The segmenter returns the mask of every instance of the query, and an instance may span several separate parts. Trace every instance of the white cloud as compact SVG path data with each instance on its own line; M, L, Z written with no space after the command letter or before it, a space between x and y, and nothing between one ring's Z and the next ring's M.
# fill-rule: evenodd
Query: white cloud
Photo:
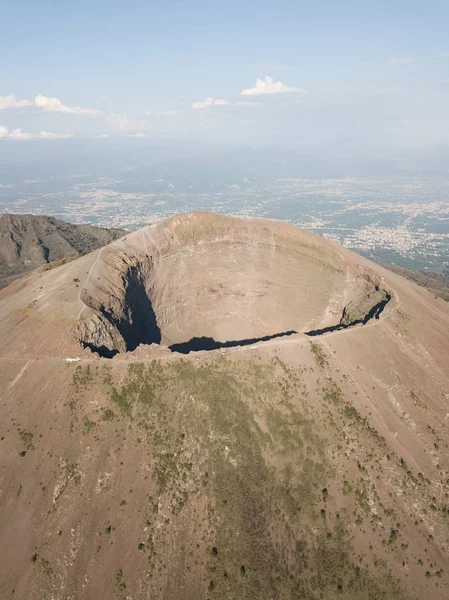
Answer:
M29 106L33 103L26 100L20 100L16 98L16 96L11 94L7 96L0 96L0 110L12 108L17 108Z
M251 95L274 94L292 92L302 92L306 91L296 88L287 86L287 85L280 81L275 82L272 77L266 75L265 79L257 79L255 87L242 90L240 95Z
M145 138L148 136L145 133L141 132L133 134L132 134L128 137L139 138Z
M30 133L24 132L23 133L21 129L18 128L11 131L11 132L6 135L7 139L20 140L31 140L33 136Z
M0 139L17 140L28 140L32 139L32 135L28 133L20 131L22 129L15 129L11 131L5 126L0 126Z
M221 106L229 104L226 100L222 99L215 99L208 97L202 101L198 101L193 103L192 106L193 109L204 109L213 106Z
M417 57L399 58L392 58L388 60L388 64L395 65L404 65L433 59L444 58L449 58L449 53L439 53L441 54L430 55Z
M47 112L56 112L69 114L86 115L84 116L101 115L105 113L103 111L91 108L76 107L78 106L71 107L64 105L59 98L40 95L35 97L35 105Z
M61 134L50 132L45 131L41 131L36 137L39 139L45 139L49 140L60 139L66 139L74 137L73 135L65 133L66 134Z
M18 100L15 95L4 96L0 96L0 110L4 109L29 106L47 113L60 113L68 115L83 116L94 116L103 117L112 130L123 132L147 130L150 126L144 118L132 118L124 114L109 113L105 111L92 108L65 105L59 98L46 96L39 94L34 98L34 102L30 102L26 100ZM41 139L56 139L56 137L69 137L69 134L54 134L43 130L41 134L34 134L31 136L34 140L39 135ZM9 140L14 135L16 139L30 139L27 134L19 130L15 130L8 133ZM159 113L159 116L174 116L177 111L166 111L163 113Z
M62 134L44 131L42 131L36 134L32 134L27 132L24 132L20 129L15 129L10 132L6 126L0 126L0 139L15 140L19 141L34 140L38 139L42 140L46 140L65 139L73 137L72 135L68 134Z

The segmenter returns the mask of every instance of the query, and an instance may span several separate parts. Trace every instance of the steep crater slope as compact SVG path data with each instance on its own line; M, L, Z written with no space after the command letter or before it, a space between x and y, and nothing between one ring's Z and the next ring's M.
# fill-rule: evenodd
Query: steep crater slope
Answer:
M162 344L181 352L245 344L299 332L321 332L365 321L366 315L378 316L376 311L388 301L390 296L375 273L350 262L334 244L289 224L270 220L227 216L208 213L193 213L163 220L117 241L101 250L83 286L80 296L85 305L76 328L76 336L82 345L109 357L119 352L132 351L140 344Z

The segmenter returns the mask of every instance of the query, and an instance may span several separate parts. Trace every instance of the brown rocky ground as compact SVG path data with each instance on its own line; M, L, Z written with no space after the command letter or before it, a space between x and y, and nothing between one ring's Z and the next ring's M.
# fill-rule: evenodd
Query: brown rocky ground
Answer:
M66 265L31 274L0 292L0 506L1 598L23 599L170 598L444 599L448 597L449 491L449 309L446 303L395 274L352 253L287 224L264 220L196 214L162 221ZM188 343L193 338L210 338L223 347L212 352L172 353L166 345ZM392 298L365 324L337 327L358 321L387 296ZM119 353L110 360L81 347L79 342ZM142 330L156 343L125 352L141 341ZM251 344L225 348L226 342L256 340ZM305 332L328 328L328 332L311 338ZM275 337L292 329L298 333Z

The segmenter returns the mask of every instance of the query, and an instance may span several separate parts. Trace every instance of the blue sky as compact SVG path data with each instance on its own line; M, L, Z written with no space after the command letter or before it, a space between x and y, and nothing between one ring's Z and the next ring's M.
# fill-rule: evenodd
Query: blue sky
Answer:
M334 147L375 148L426 147L449 143L449 7L447 1L363 2L239 1L216 2L171 0L118 2L36 2L18 0L0 5L0 54L2 61L0 85L0 143L70 142L75 138L114 140L126 137L178 143L212 143L226 146L261 145L313 145Z

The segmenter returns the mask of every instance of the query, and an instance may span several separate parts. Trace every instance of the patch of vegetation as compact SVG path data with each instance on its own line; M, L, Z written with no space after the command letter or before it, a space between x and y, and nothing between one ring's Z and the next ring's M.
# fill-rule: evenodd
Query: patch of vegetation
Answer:
M66 475L66 477L68 481L72 481L72 479L77 486L81 481L81 476L77 463L67 463L64 468Z
M410 321L410 317L406 312L401 309L397 309L396 313L398 317L399 317L401 321L406 322Z
M329 364L326 355L323 350L320 344L314 342L310 342L310 348L320 369L324 369L329 366Z
M123 414L130 417L132 413L132 409L135 404L142 404L149 407L153 405L160 395L161 391L167 387L167 383L163 379L163 367L158 361L152 361L147 367L141 363L130 365L127 377L124 384L119 391L112 386L111 399L117 406Z
M389 538L388 543L388 544L392 545L392 544L396 543L398 537L398 533L399 533L397 529L391 529Z
M52 579L53 575L53 570L50 563L48 559L42 558L41 559L41 567L44 574L46 576L50 579Z
M352 488L348 481L344 480L343 483L343 489L342 489L344 497L352 493Z
M93 249L80 252L77 252L66 257L62 259L53 261L44 265L41 267L42 271L47 271L69 263L77 259L90 253Z
M114 420L115 416L115 414L112 410L108 408L103 411L102 418L103 421L110 421Z
M85 366L77 365L74 372L73 377L73 382L76 392L84 391L91 386L94 380L93 374L91 370L90 365Z
M422 406L422 404L418 396L415 391L411 390L410 392L410 396L413 402L416 406Z
M83 423L83 433L86 435L95 428L97 422L89 420L87 417L85 417Z
M29 431L21 429L19 429L19 435L21 440L25 446L25 447L27 451L34 450L35 448L33 442L33 434Z
M125 590L127 586L123 578L123 574L122 569L120 569L116 572L115 579L115 584L119 591L123 591Z

